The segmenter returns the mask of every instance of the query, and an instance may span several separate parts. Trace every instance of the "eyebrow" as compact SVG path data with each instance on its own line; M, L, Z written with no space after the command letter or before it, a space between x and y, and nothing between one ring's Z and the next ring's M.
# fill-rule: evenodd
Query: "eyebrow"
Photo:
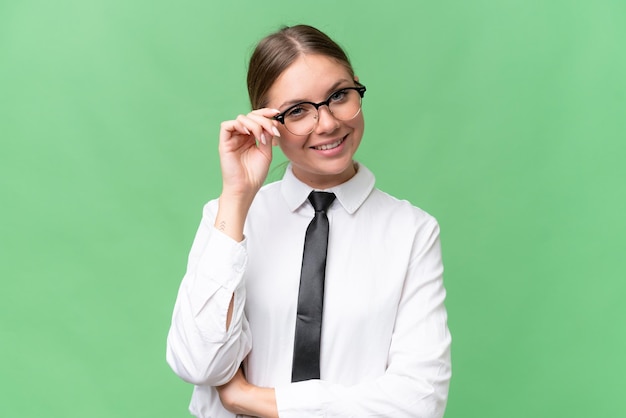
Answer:
M327 94L328 96L335 92L339 87L339 86L344 83L352 81L348 79L341 79L336 82L327 90ZM310 102L310 100L304 99L296 99L288 101L287 101L281 104L278 108L279 109L287 107L290 107L296 104L304 102Z

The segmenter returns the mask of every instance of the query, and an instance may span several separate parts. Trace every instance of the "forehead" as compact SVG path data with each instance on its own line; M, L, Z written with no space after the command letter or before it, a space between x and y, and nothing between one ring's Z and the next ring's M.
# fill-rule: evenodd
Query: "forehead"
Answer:
M338 87L338 83L344 85L351 82L352 78L346 67L333 58L317 55L302 55L279 76L268 92L268 102L270 107L278 107L284 102L298 100L324 100L333 88Z

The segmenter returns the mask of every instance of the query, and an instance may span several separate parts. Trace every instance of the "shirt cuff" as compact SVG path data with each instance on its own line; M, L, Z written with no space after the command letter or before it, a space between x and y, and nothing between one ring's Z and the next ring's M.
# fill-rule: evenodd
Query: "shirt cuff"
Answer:
M209 241L200 261L200 266L205 268L199 269L198 273L202 276L209 278L225 288L232 291L237 287L239 281L244 273L247 260L247 254L246 249L247 241L245 237L241 242L237 242L227 235L220 231L214 228ZM207 263L203 263L206 259Z
M246 239L241 242L237 242L225 234L213 228L211 235L204 250L200 256L194 281L189 288L189 297L193 311L197 315L204 307L208 299L213 295L217 295L221 305L227 308L230 302L231 297L235 290L240 287L247 262Z

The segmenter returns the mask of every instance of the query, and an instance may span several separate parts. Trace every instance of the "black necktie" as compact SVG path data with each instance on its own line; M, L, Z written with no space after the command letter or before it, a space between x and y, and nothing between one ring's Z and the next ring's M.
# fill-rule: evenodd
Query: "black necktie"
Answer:
M325 272L329 225L326 211L336 197L333 193L321 192L313 192L309 195L309 199L315 210L315 215L307 229L305 239L298 302L292 373L292 382L320 378L320 345L323 305Z

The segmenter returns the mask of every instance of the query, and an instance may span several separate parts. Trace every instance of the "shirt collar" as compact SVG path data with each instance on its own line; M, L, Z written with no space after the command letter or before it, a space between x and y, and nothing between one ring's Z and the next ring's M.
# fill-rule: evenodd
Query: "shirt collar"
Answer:
M326 190L326 191L335 193L336 198L348 213L353 214L364 202L374 188L375 180L373 173L360 163L356 163L357 173L350 179L344 183ZM292 212L296 210L306 202L309 194L314 189L297 179L293 173L291 164L289 164L286 170L281 186L282 194L289 208Z

